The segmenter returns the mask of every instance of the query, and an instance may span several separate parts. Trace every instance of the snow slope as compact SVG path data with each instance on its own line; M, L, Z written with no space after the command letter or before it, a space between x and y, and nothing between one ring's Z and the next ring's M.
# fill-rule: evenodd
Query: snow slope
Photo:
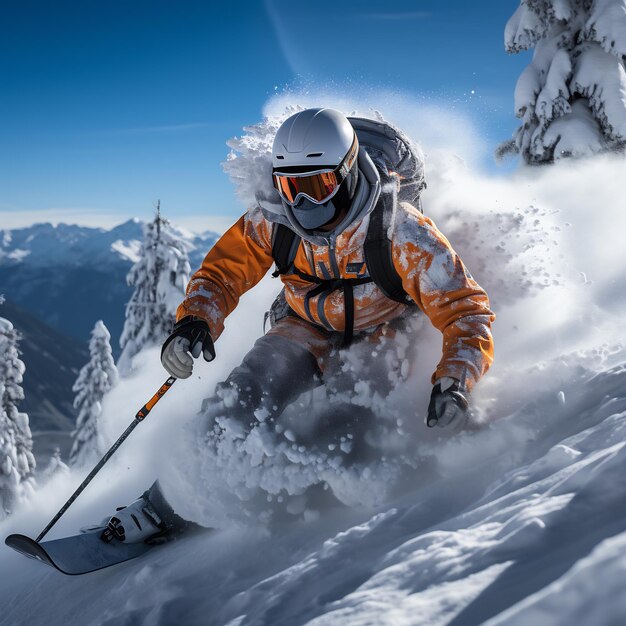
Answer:
M594 375L582 368L564 389L565 403L552 393L482 432L437 445L431 451L444 461L442 475L377 511L351 510L334 512L315 522L299 522L269 530L259 527L234 528L168 545L131 564L79 578L66 578L8 552L2 555L3 576L2 597L4 609L0 624L48 624L52 616L59 623L138 624L480 624L493 617L492 624L617 624L626 614L626 601L622 592L626 562L626 447L626 368L621 365ZM13 527L34 531L38 525L23 519L3 526L5 533ZM623 360L624 353L611 356Z
M428 380L440 350L439 336L425 326L417 329L418 368L391 410L404 409L405 435L413 450L399 485L370 506L340 507L268 525L254 521L253 506L218 499L215 514L222 530L187 538L156 549L140 560L83 577L68 578L1 548L0 624L151 624L290 625L306 624L517 625L589 624L605 626L626 623L626 356L622 321L626 312L626 252L622 244L626 212L618 185L624 171L624 161L604 158L496 178L467 168L462 162L426 143L431 168L425 210L449 236L478 280L495 298L496 365L476 392L477 429L450 438L426 429L421 423L429 394ZM217 346L218 360L198 367L192 378L176 385L52 533L59 537L131 500L157 476L171 469L172 481L190 458L188 437L203 399L239 360L261 329L261 317L277 287L269 278L244 297ZM141 354L134 378L125 380L104 400L105 436L112 442L164 377L156 349ZM82 477L75 471L39 488L38 497L0 525L0 535L18 530L35 535ZM412 103L386 102L385 115L418 138L413 126L421 110ZM179 484L180 492L202 500L208 483L200 472L196 480ZM346 477L344 487L368 491L363 467ZM275 477L282 498L299 497L279 475Z

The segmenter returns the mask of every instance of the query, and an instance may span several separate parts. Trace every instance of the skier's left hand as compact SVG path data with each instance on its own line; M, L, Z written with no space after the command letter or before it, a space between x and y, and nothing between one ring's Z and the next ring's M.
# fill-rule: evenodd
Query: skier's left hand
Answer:
M450 377L442 377L435 382L431 395L426 422L427 427L437 426L450 429L457 432L463 429L467 422L469 405L466 393L458 380Z

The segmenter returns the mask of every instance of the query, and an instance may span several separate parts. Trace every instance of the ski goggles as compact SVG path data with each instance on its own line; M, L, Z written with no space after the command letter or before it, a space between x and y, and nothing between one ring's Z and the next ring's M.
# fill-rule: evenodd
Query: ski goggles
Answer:
M349 151L339 165L333 169L323 169L312 172L308 171L300 173L273 171L273 178L274 185L281 197L288 205L295 206L302 196L317 204L323 204L332 198L349 173L356 160L358 153L358 141L355 134L353 143Z

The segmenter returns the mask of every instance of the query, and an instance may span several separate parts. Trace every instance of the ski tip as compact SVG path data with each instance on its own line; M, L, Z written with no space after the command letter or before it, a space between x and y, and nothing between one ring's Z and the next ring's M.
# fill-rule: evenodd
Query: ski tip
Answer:
M63 571L54 562L42 545L33 539L24 535L18 534L12 534L5 538L5 544L24 556L39 561L60 571Z
M12 534L7 536L5 540L5 544L10 547L19 551L22 548L30 548L34 545L39 545L35 540L27 536L19 534Z
M5 545L28 557L42 560L42 550L39 544L34 540L24 535L18 534L12 534L5 538Z
M18 534L11 534L5 538L5 544L9 547L16 549L24 545L29 545L32 543L36 543L34 540L24 535Z

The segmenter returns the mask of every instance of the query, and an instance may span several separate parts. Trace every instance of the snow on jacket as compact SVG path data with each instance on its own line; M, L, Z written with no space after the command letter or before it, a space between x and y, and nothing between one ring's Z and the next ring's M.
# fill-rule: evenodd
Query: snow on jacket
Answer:
M491 312L487 295L471 276L447 240L431 220L407 203L400 203L391 230L393 263L402 280L404 289L443 335L443 355L432 379L448 376L463 380L469 389L481 378L493 361L493 341L490 327L495 315ZM223 332L225 318L237 307L240 296L260 281L272 265L272 224L257 207L245 213L218 241L208 253L201 267L191 278L186 297L177 310L177 321L188 315L195 315L207 320L214 340ZM327 245L319 245L302 240L293 265L302 272L324 278L355 278L366 274L363 248L370 217L366 216L351 225ZM306 307L306 294L317 286L292 274L281 275L288 304L299 317L327 330L344 331L344 294L339 290L313 297ZM406 305L388 299L373 282L354 287L355 317L354 324L355 332L372 329L405 313Z

